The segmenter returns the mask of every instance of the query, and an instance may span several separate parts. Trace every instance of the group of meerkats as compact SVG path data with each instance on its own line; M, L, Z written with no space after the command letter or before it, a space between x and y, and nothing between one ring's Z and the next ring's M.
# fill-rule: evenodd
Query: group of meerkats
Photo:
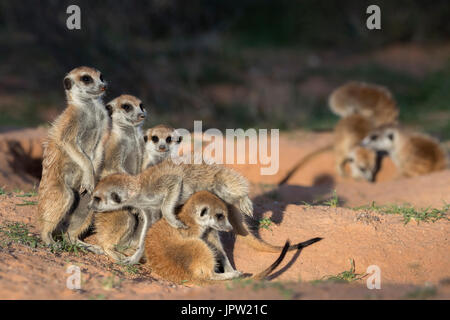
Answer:
M98 70L87 67L78 67L69 72L63 80L68 106L50 127L44 146L42 178L39 187L38 211L41 236L45 244L52 245L60 237L97 254L105 254L114 261L127 264L146 263L152 271L166 279L177 282L209 283L237 278L243 275L231 265L223 248L219 233L232 231L255 250L281 253L278 258L271 266L252 277L259 279L267 277L282 261L287 251L301 249L321 239L315 238L293 245L275 246L263 241L252 233L248 221L253 216L253 204L249 197L249 185L246 179L230 168L204 162L197 164L173 161L177 156L182 137L172 127L161 125L143 131L142 126L148 114L140 99L130 95L121 95L105 105L102 100L108 85ZM84 242L81 238L94 228L97 245Z
M380 168L382 156L389 156L397 168L397 177L412 177L446 169L448 165L448 159L445 151L437 140L423 133L410 130L401 126L398 121L399 111L395 100L392 94L386 87L374 84L353 81L340 86L331 93L329 99L329 106L332 112L341 118L334 130L334 141L330 144L311 153L299 161L279 184L283 184L302 166L320 153L330 150L334 151L337 173L341 176L346 176L345 165L349 165L351 177L358 180L366 180L373 183Z

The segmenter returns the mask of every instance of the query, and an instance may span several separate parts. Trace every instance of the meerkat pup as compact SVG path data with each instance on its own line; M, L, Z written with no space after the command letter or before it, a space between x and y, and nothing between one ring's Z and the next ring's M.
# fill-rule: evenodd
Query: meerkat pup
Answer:
M102 100L106 87L106 83L99 71L88 67L78 67L69 72L65 77L63 82L67 99L67 108L55 121L49 131L44 146L42 178L39 187L39 196L38 209L41 237L46 244L54 243L53 235L64 233L72 241L77 242L89 248L94 249L94 247L81 241L79 237L89 226L89 211L87 207L99 173L103 159L104 151L102 140L107 133L109 124L108 115Z
M350 162L351 172L352 177L357 179L362 178L372 182L373 180L376 169L376 162L377 154L372 150L358 146L369 132L374 128L372 122L363 116L357 114L353 114L340 120L336 126L334 132L334 149L336 165L336 169L339 175L344 176L344 167L347 162Z
M361 144L364 146L379 151L384 151L391 157L399 172L399 176L412 177L426 174L431 172L445 169L448 165L448 160L445 152L437 140L427 135L421 133L409 131L396 126L391 125L389 126L384 126L370 132Z
M144 136L142 132L142 126L147 115L147 113L140 99L131 95L122 95L107 103L106 108L111 119L111 131L105 145L105 160L101 176L102 177L117 173L137 174L141 172L144 150ZM107 215L97 215L94 223L97 242L106 254L117 262L125 257L115 249L118 247L125 248L131 246L132 236L134 231L138 224L136 216L130 209L111 212Z
M145 149L143 165L143 170L147 169L150 166L155 165L170 157L174 156L178 156L178 152L180 144L182 141L182 136L179 135L175 129L169 126L164 125L160 124L147 130L144 136L145 145Z
M150 168L135 176L123 174L117 174L109 176L100 181L96 187L90 206L95 212L106 212L121 209L127 207L137 208L143 222L137 249L133 256L126 258L124 263L137 263L141 257L144 249L145 235L151 223L158 220L162 216L173 228L187 228L185 224L176 218L175 211L176 207L185 203L193 193L204 190L212 192L228 204L232 211L230 221L238 235L244 237L248 244L259 250L271 252L280 252L283 248L270 245L255 237L242 223L243 213L251 218L253 211L253 205L248 196L248 181L234 170L222 166L209 164L175 164L170 158ZM289 250L298 249L310 244L310 241L319 241L320 237L309 241L290 246Z
M232 268L225 256L226 262L220 253L223 248L217 248L215 244L207 241L208 234L214 234L218 237L218 231L229 231L233 229L228 219L228 212L226 204L211 192L201 191L193 194L183 206L177 217L187 225L188 229L176 229L172 227L163 219L157 222L149 230L146 237L146 253L147 263L155 273L170 281L178 283L185 281L201 284L217 281L229 280L240 277L242 273ZM278 258L270 267L254 276L253 279L262 279L266 277L280 264L288 250L289 245L288 241ZM219 273L215 270L224 267L224 273Z
M343 118L355 114L359 114L367 118L372 120L375 126L379 126L384 124L395 123L397 120L399 112L394 99L390 91L385 87L378 85L351 81L339 87L332 92L329 98L329 105L332 112Z

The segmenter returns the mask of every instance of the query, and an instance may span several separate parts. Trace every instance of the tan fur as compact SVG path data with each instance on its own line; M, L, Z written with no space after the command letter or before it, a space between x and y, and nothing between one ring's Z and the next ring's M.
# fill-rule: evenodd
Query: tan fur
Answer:
M363 144L373 149L387 152L395 164L399 172L399 176L412 177L427 174L435 171L444 170L448 165L448 160L445 152L437 140L425 134L411 131L395 126L385 126L373 131L364 139Z
M129 263L138 261L144 248L143 244L145 233L153 221L157 221L162 214L169 224L176 228L185 228L184 224L176 218L174 213L175 207L184 204L193 193L204 190L209 191L217 195L231 207L230 220L237 234L246 240L251 237L255 237L244 224L242 213L252 217L253 211L253 205L248 196L248 181L234 170L219 165L197 164L176 164L169 159L157 165L150 167L138 175L134 176L122 174L111 175L100 181L96 188L91 206L96 212L105 212L120 209L124 207L133 207L138 209L144 222L143 230L136 253L131 257L126 259ZM255 246L256 241L248 241L249 245L259 250L271 252L280 252L284 247L274 246L266 243L259 239L259 244ZM305 243L300 243L289 247L289 251L303 247Z
M221 273L216 272L220 258L217 254L221 250L205 240L208 233L216 233L220 231L228 231L232 229L227 219L228 214L226 204L216 196L206 191L201 191L192 195L179 212L178 218L187 225L189 229L176 229L172 227L163 219L157 222L148 232L146 238L146 250L147 264L151 267L152 271L168 280L179 283L184 281L200 284L228 280L240 277L241 273L232 268ZM257 279L262 279L267 276L277 267L284 257L287 250L286 246L279 259L267 269L252 278ZM222 221L216 218L216 214L223 215Z
M105 162L101 177L116 173L126 173L134 175L140 173L142 167L144 148L144 140L141 127L146 117L146 112L140 99L130 95L122 95L107 103L106 107L112 119L112 128L105 147ZM129 247L136 244L132 242L132 237L137 223L136 218L131 209L116 211L109 213L105 216L101 215L96 216L95 221L96 238L98 243L102 248L106 254L116 261L123 259L124 255L116 251L116 247Z
M46 244L54 243L53 235L63 233L71 240L84 244L79 240L79 236L89 227L91 218L87 209L87 205L90 200L90 194L93 190L100 171L103 159L103 146L102 142L108 130L108 117L101 98L107 85L100 78L100 72L94 69L86 67L79 67L67 74L64 81L66 87L67 107L64 111L55 121L49 131L44 147L42 178L39 187L39 200L38 205L39 223L42 239ZM93 83L86 84L81 80L83 76L90 76Z
M355 114L359 114L369 119L371 119L376 127L384 124L395 123L397 120L399 112L397 108L396 103L390 91L385 87L378 85L351 81L339 87L332 92L329 98L329 104L330 108L333 112L341 117L346 117Z

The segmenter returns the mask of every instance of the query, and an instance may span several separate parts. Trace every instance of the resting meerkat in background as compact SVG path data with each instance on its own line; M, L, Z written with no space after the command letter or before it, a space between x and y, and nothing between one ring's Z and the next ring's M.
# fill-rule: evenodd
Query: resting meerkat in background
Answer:
M140 173L142 168L144 149L144 142L142 130L142 126L147 115L146 111L141 100L131 95L122 95L107 103L106 108L112 121L111 127L111 131L105 145L105 160L101 177L116 173L126 173L134 175ZM123 255L115 250L117 246L127 247L131 245L133 233L138 223L135 215L131 209L126 209L112 212L107 215L96 215L95 220L96 240L106 254L116 261L123 259Z
M81 241L79 237L89 226L87 205L99 174L104 155L103 140L107 133L109 124L108 115L102 100L106 87L106 83L99 71L88 67L78 67L69 72L63 80L67 101L67 107L64 111L54 122L49 130L47 139L44 143L43 166L42 177L39 187L38 209L41 237L46 244L54 243L53 235L62 233L68 236L69 240L83 245L87 248L94 249L95 246L89 245Z
M345 175L344 167L346 163L350 163L351 176L356 179L364 179L373 182L376 173L378 169L378 156L376 152L370 149L359 146L362 140L374 127L373 123L364 116L358 114L354 114L343 118L338 122L334 129L334 139L333 143L320 148L301 159L285 176L279 183L279 185L285 184L293 174L309 161L321 153L333 150L335 155L336 171L341 176Z
M174 156L178 156L179 145L182 141L182 137L179 135L175 129L169 126L163 125L158 125L151 128L146 131L144 137L145 144L145 148L143 166L143 170L147 169L150 166L155 165L170 157Z
M172 227L163 219L157 222L149 230L146 237L146 253L147 263L154 272L166 279L177 283L187 281L199 284L233 279L241 277L242 273L234 269L229 262L221 246L219 241L220 248L207 240L208 234L214 234L218 237L218 231L229 231L233 229L228 219L228 213L226 204L211 192L201 191L192 195L179 211L178 218L187 225L188 229L176 229ZM266 277L280 264L288 250L289 243L287 242L278 259L267 269L251 278L256 279L262 279ZM221 267L225 270L222 274L216 271ZM223 257L220 253L225 255L225 261Z
M448 164L446 153L440 145L438 141L431 137L421 133L409 131L396 126L385 126L372 131L364 140L362 144L366 147L379 151L387 152L396 166L399 172L399 176L412 177L421 175L445 169Z
M373 121L374 125L377 127L384 124L388 124L397 122L399 112L394 99L390 91L385 87L378 85L352 81L339 87L332 92L329 98L329 106L332 112L343 118L355 114L359 114Z
M126 258L125 263L137 263L142 255L144 248L145 235L150 223L158 220L162 215L173 228L186 228L185 224L176 218L175 211L176 207L185 203L193 193L204 190L212 192L229 205L231 210L230 221L238 235L243 237L248 244L258 250L273 252L280 252L283 247L273 246L255 237L242 223L242 213L251 217L253 213L253 205L248 196L249 188L247 180L234 170L219 165L199 164L175 164L169 158L158 165L152 166L138 175L134 176L123 174L117 174L109 176L100 181L96 187L90 206L94 211L103 212L118 210L125 207L137 208L144 222L140 236L138 248L132 257ZM289 250L298 249L310 244L309 240L289 247ZM310 241L319 241L320 237Z

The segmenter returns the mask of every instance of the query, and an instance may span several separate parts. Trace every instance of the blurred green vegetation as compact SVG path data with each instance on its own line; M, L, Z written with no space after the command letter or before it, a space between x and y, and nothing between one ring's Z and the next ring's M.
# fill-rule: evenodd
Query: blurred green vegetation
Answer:
M77 65L89 65L101 69L110 86L106 100L123 93L135 94L143 99L150 111L148 126L165 122L177 127L192 129L194 120L203 120L205 129L209 127L224 128L237 127L330 130L338 119L327 108L327 97L332 89L349 80L360 80L389 86L401 109L401 120L407 124L425 130L442 139L450 138L450 54L444 52L435 64L429 63L428 48L446 48L450 42L450 6L447 0L427 1L412 0L376 1L382 11L382 31L370 31L365 27L366 11L369 1L281 0L265 0L215 1L201 0L107 1L69 0L36 2L31 0L17 1L0 0L0 126L33 126L50 122L64 107L64 95L61 82L64 74ZM416 49L423 53L417 61L420 71L414 70L416 61L401 67L374 56L374 52L382 52L394 46ZM82 14L82 30L69 32L65 25L68 4L79 4Z

